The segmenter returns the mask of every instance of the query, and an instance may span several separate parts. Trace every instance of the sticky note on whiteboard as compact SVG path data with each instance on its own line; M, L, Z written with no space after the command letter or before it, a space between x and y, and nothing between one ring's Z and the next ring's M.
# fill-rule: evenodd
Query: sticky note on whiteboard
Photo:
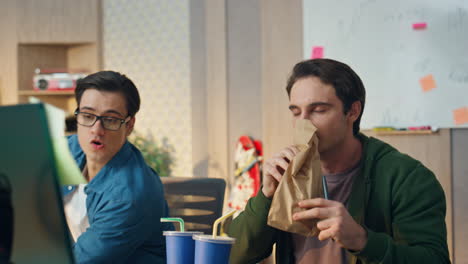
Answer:
M413 26L413 29L417 30L426 29L427 27L427 23L425 22L420 22L416 23L413 23L412 28Z
M432 75L431 74L426 76L425 76L421 78L419 82L420 82L421 87L423 91L423 92L427 92L435 88L436 88L436 84L434 79Z
M453 117L455 125L468 124L468 107L463 107L453 110Z
M311 59L322 58L323 58L324 48L323 46L313 46L312 49L311 55Z

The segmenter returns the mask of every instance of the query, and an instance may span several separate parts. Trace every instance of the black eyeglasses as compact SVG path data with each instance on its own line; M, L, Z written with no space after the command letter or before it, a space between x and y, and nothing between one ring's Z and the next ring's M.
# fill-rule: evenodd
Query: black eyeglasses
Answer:
M108 130L115 131L119 130L123 124L129 121L130 120L130 116L124 119L114 117L104 116L100 116L89 113L76 111L74 113L76 117L77 123L83 126L90 127L91 127L98 121L96 120L101 120L101 123L104 128Z

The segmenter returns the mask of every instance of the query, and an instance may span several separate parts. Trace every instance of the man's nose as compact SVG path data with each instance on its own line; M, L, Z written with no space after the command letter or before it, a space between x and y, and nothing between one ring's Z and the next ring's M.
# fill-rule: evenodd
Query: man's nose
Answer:
M308 115L307 111L302 111L299 117L299 119L305 119L309 120L309 113Z
M99 135L104 133L104 129L105 130L102 123L102 120L98 119L95 123L91 128L91 131L95 134L99 134Z

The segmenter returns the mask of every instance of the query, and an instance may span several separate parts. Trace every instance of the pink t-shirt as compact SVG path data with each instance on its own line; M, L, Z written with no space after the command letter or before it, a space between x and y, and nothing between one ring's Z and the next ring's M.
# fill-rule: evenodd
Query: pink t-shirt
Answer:
M347 263L348 260L346 250L340 247L337 243L330 239L321 242L317 237L307 237L296 234L292 234L292 238L293 242L295 259L297 264L319 264L324 263L328 264L341 263ZM352 189L354 176L360 172L359 161L358 165L344 173L324 175L327 182L329 199L341 202L346 205Z

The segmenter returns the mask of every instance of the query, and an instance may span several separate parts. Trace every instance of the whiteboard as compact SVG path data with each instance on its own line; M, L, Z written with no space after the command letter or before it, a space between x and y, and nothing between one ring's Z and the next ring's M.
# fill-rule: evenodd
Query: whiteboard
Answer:
M324 57L341 61L352 67L362 79L366 88L366 104L360 128L370 128L378 126L388 126L403 127L429 125L435 127L468 127L468 123L456 124L454 120L454 110L468 107L468 0L462 0L329 0L325 1L313 0L303 0L304 58L310 58L313 46L324 46ZM431 74L436 85L434 89L423 91L420 79ZM426 22L427 28L418 30L413 29L413 23Z

